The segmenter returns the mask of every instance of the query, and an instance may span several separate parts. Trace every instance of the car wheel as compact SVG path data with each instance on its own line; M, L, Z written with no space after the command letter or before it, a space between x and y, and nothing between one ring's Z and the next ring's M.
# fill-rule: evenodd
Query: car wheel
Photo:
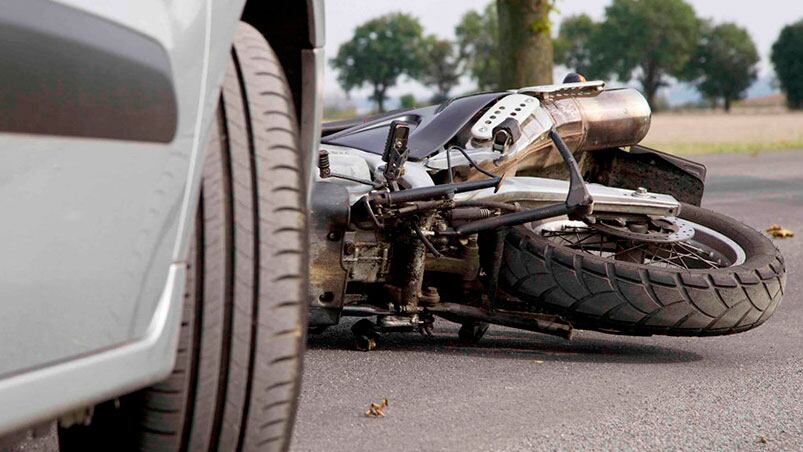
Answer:
M202 188L189 250L186 294L175 369L167 380L121 399L117 407L99 407L91 428L72 428L61 431L62 449L87 450L87 446L96 446L125 443L124 448L154 451L216 450L222 451L287 450L295 416L300 381L306 317L306 290L307 278L304 176L292 96L277 57L260 33L243 22L238 29L209 140L203 172Z

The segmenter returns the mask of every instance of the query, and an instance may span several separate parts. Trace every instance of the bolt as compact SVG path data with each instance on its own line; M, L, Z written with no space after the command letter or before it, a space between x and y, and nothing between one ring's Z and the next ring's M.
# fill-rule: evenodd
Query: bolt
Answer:
M331 241L335 241L339 240L341 236L339 231L332 231L327 235L327 239Z

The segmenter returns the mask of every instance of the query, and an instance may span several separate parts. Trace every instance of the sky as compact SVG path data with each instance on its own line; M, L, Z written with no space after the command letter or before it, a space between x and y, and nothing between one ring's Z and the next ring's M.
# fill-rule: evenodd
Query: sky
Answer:
M406 0L402 2L395 0L325 0L326 34L325 50L327 59L335 55L339 46L350 39L356 26L376 16L399 11L411 14L419 19L426 34L435 34L445 38L454 39L453 29L464 13L472 9L482 10L490 0ZM773 74L769 58L771 46L784 26L803 18L803 0L687 0L694 8L699 18L712 18L716 22L735 22L749 31L761 56L760 75L763 79L771 78ZM610 0L558 0L557 8L559 12L552 16L556 31L563 16L585 13L600 21ZM409 92L425 100L431 92L414 81L401 81L399 85L389 92L393 98ZM344 97L343 92L337 84L335 73L327 63L325 81L325 93L328 98ZM463 92L472 88L472 84L467 79L454 92ZM355 101L366 97L367 90L351 92Z

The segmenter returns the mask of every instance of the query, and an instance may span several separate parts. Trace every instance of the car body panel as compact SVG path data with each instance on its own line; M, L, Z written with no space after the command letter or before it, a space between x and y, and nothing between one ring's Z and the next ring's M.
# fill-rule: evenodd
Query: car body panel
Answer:
M300 130L301 134L300 145L306 151L307 161L305 167L310 170L307 176L307 205L310 205L311 196L314 179L314 170L321 141L321 131L323 115L323 83L325 59L323 47L322 48L304 49L302 53L302 89Z
M174 364L178 339L178 324L181 318L181 304L183 299L186 267L182 262L170 266L166 283L149 326L144 336L132 341L36 369L0 380L0 436L43 420L52 419L78 406L85 406L124 394L166 377L171 373Z
M206 134L228 58L228 50L244 1L213 2L189 0L166 1L158 0L100 2L73 0L54 3L35 0L28 5L44 16L61 7L140 33L160 45L169 62L178 118L170 141L133 139L93 138L89 132L81 136L0 133L0 207L9 214L4 217L0 261L0 337L4 358L0 363L0 433L52 417L75 406L91 404L158 381L168 375L173 366L183 291L185 262L178 243L197 196L197 178L189 177L203 158ZM20 67L22 73L7 73L6 77L24 77L25 66ZM213 35L217 41L213 55L210 43Z
M81 23L101 21L101 29L122 29L159 47L169 67L169 79L175 98L175 125L170 138L165 132L149 137L144 133L124 135L128 129L119 126L116 134L92 133L92 127L75 134L58 130L24 130L0 124L0 208L5 212L0 240L0 340L3 358L0 362L0 434L145 387L166 377L173 368L183 297L187 245L199 192L207 135L219 98L219 91L230 57L230 47L246 0L140 0L136 2L80 0L11 0L15 7L33 8L35 14L46 15L65 9ZM316 149L320 128L323 63L323 25L309 22L311 47L302 49L303 94L299 114L304 149ZM309 21L323 21L322 0L305 1ZM21 63L14 71L0 71L0 79L22 77L31 67ZM97 44L109 35L87 35L82 44L106 48L108 54L116 48ZM40 63L34 76L43 77L42 71L59 71L59 67ZM51 17L47 24L66 27L61 36L77 31ZM88 76L78 66L73 76ZM103 57L96 57L86 64L99 64ZM7 17L0 14L0 32ZM58 81L57 74L43 74ZM79 102L69 96L65 102Z
M4 376L126 342L142 335L166 282L169 266L176 260L173 253L192 154L198 149L199 95L202 89L208 28L206 3L185 0L170 2L144 0L124 11L89 1L70 0L59 3L24 0L27 8L44 17L57 16L48 21L69 33L73 24L56 20L67 10L66 20L85 16L83 23L106 22L107 29L128 28L161 46L170 63L178 117L171 142L93 138L91 130L85 130L83 136L59 136L46 131L41 134L0 134L0 208L5 212L0 247L4 252L0 258L0 340L5 346L0 374ZM18 66L18 72L6 72L7 79L32 77L43 71L59 72L59 67ZM83 74L61 73L67 91L72 88L70 77L79 77ZM146 17L166 19L146 25ZM118 103L118 109L129 105Z
M177 110L169 58L164 47L152 37L125 26L47 0L7 0L3 6L3 19L0 23L0 59L4 62L0 69L0 96L4 107L0 109L0 130L7 132L171 143L176 132Z

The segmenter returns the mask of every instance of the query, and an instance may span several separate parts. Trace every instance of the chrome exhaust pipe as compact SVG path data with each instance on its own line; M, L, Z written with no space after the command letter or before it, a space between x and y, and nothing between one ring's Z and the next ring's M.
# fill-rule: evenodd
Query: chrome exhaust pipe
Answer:
M554 128L574 155L586 151L635 145L647 135L650 126L651 110L645 98L636 89L628 88L604 90L604 82L596 81L524 88L503 98L487 111L472 128L472 145L477 148L492 148L499 151L499 157L482 162L483 169L497 175L511 175L522 169L541 168L562 163L563 160L547 133ZM476 171L469 173L467 179L478 179L485 175ZM506 127L511 128L508 134L499 133ZM499 136L505 141L504 146L499 146Z
M640 142L648 133L651 120L651 110L644 96L633 88L603 90L594 96L580 96L542 101L542 107L546 109L564 140L568 142L573 138L575 142L573 148L577 151L585 151L634 145Z

